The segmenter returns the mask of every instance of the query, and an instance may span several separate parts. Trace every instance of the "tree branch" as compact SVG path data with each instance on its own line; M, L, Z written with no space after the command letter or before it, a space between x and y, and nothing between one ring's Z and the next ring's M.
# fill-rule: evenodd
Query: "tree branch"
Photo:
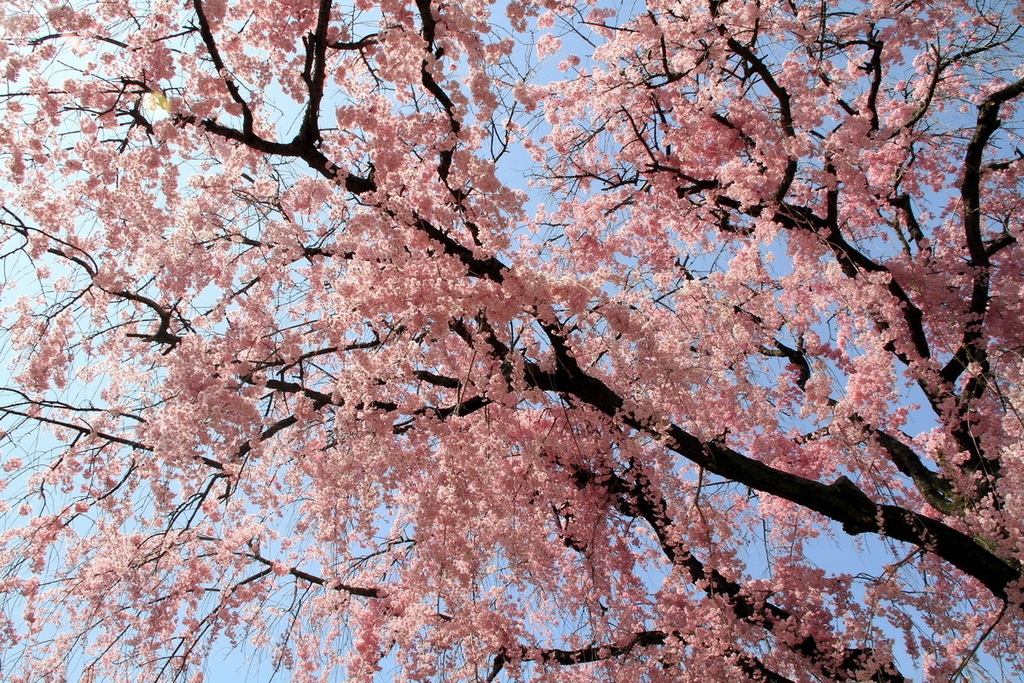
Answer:
M719 441L703 441L675 424L662 428L633 415L621 397L600 380L582 371L568 350L564 341L555 331L548 331L558 364L556 372L545 372L530 361L525 364L525 378L528 385L547 391L574 396L627 426L655 437L679 455L710 472L768 494L774 495L816 512L840 524L849 535L856 535L870 532L912 544L934 554L982 583L997 597L1007 600L1011 586L1022 578L1020 569L1008 564L967 535L927 516L896 506L876 503L844 475L828 485L774 468L739 453Z
M510 660L539 662L564 666L571 666L609 660L629 654L636 649L663 645L670 641L682 641L681 635L674 633L670 635L662 631L641 631L634 635L623 644L593 645L572 650L553 648L541 648L520 646L512 649L505 648L497 654L490 672L485 680L489 683L494 681ZM768 668L758 658L734 651L730 654L736 661L738 667L746 673L752 681L762 681L768 683L794 683L790 680Z
M319 125L320 106L323 98L326 67L327 36L332 5L332 0L320 0L315 32L304 38L306 50L306 61L302 74L303 80L306 84L309 96L304 111L303 120L294 142L303 145L317 145L321 140L321 133Z

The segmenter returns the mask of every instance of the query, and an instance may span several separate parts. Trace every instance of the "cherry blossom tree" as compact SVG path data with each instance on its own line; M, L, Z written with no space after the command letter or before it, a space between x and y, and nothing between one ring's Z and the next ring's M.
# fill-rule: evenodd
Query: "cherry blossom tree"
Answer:
M1021 668L1024 537L1024 199L1019 104L1024 98L1020 7L986 0L649 0L643 3L326 0L7 0L0 9L2 255L7 283L2 333L12 364L1 392L5 483L0 550L0 666L7 681L198 681L232 650L256 681L932 681L1010 679Z

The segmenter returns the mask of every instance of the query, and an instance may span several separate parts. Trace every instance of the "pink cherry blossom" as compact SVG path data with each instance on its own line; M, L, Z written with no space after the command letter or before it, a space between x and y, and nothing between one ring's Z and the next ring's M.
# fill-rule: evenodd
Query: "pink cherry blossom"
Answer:
M212 680L242 656L248 676L296 681L994 681L1024 668L1021 606L1024 553L1024 227L1020 13L1006 3L729 0L565 3L559 0L374 2L207 0L101 3L11 0L0 9L0 166L3 374L0 391L0 668L6 681Z

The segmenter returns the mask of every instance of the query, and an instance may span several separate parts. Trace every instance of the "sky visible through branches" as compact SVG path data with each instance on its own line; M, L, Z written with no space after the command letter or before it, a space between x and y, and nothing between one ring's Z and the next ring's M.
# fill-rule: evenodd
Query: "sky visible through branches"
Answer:
M1010 680L1020 675L1024 499L1022 164L1017 104L1024 91L1020 8L1009 2L731 0L568 4L545 0L506 3L175 1L73 3L17 0L0 9L2 261L5 273L1 409L5 519L0 541L0 666L10 681L200 680L240 668L246 680L689 681Z

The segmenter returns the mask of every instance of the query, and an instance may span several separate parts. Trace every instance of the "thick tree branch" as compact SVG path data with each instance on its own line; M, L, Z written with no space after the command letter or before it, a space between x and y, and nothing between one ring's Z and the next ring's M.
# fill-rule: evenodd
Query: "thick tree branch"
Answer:
M911 478L918 490L929 504L937 510L946 514L953 514L958 508L953 501L954 490L951 484L937 473L929 469L918 454L911 448L881 429L867 423L857 415L852 415L849 419L863 426L871 437L886 451L890 460L901 473ZM804 391L811 376L811 368L801 346L795 349L775 339L775 348L762 348L761 352L767 356L784 357L798 369L797 386ZM837 403L834 399L829 399L829 403L832 407Z
M372 598L381 598L384 594L380 588L355 586L347 584L338 580L327 579L293 567L287 567L287 573L296 578L311 584L361 597ZM277 563L255 552L243 554L244 556L270 568L274 568Z
M984 376L988 371L988 360L983 338L983 332L989 301L989 290L991 267L988 250L983 237L981 202L981 187L984 151L991 137L1001 125L999 114L1002 106L1024 93L1024 79L1021 79L989 95L979 107L976 127L967 148L964 161L964 177L961 184L964 233L970 259L968 264L973 272L973 284L968 313L969 319L965 327L960 347L940 373L944 381L951 384L961 376L971 362L978 363L982 371L964 396L967 403L981 395L986 385Z
M319 122L321 103L323 98L326 73L326 53L328 46L327 37L333 0L320 0L315 31L304 38L306 50L306 62L301 76L307 87L308 97L303 116L303 120L294 142L304 145L317 145L322 139Z
M243 131L247 135L253 135L254 118L248 102L242 95L233 77L227 67L221 55L211 27L205 12L203 0L192 0L199 25L199 31L208 53L218 74L220 75L231 98L242 109Z
M194 123L209 132L246 145L258 151L274 155L300 158L307 162L312 170L331 180L338 179L338 168L315 146L301 142L283 143L265 140L254 134L247 134L209 119L196 122L194 117L180 117L176 120L181 124ZM494 257L477 258L473 250L461 244L424 218L416 218L414 225L443 246L443 253L454 256L465 265L471 275L492 280L501 283L504 278L503 272L508 267ZM349 173L341 182L346 189L354 194L359 195L377 191L377 186L372 177L365 178Z
M871 434L889 455L890 460L902 474L910 477L928 504L943 514L953 514L959 511L954 499L955 491L951 484L937 473L927 467L916 452L897 438L876 427L865 425Z
M520 647L516 649L505 648L495 656L494 662L486 681L494 681L510 660L539 662L550 665L572 666L609 660L627 655L639 649L663 645L671 641L681 641L681 635L654 630L638 632L622 644L593 645L572 650L553 648ZM768 683L793 683L791 680L771 670L758 658L734 651L731 655L735 660L737 666L753 681L760 681Z
M527 361L525 379L530 386L576 397L629 427L656 437L670 449L688 460L721 477L779 497L816 512L842 525L844 530L851 535L871 532L918 546L936 555L982 583L998 598L1007 599L1012 585L1022 578L1020 569L1006 563L969 536L934 519L896 506L876 503L844 475L828 485L774 468L739 453L719 441L703 441L675 424L661 427L633 416L621 397L600 380L582 371L557 333L549 331L559 368L553 372L546 372Z

